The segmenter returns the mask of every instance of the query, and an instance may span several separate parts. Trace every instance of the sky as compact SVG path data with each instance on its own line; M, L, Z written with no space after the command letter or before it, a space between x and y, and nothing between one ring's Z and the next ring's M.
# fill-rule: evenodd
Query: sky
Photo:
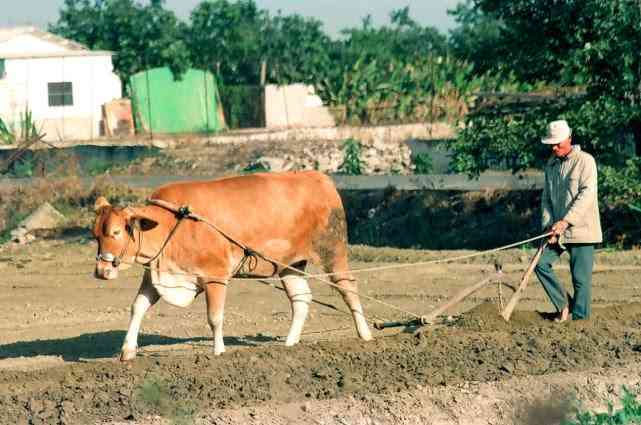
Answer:
M375 26L389 23L389 15L392 10L410 6L410 17L424 26L433 26L444 32L454 27L454 21L446 12L462 0L254 0L259 8L269 10L271 14L276 14L280 10L285 14L297 13L304 16L314 17L322 21L326 32L334 37L343 28L360 26L362 19L370 13ZM65 1L61 0L0 0L0 27L23 25L33 25L46 29L47 24L56 21L59 15L58 11ZM174 11L179 18L187 19L191 10L203 0L165 0L165 7Z

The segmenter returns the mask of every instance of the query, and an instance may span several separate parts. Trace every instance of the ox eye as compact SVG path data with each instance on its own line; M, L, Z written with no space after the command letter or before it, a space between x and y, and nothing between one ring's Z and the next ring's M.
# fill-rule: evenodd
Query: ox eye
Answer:
M117 229L113 231L113 236L119 236L121 234L121 230L119 229Z

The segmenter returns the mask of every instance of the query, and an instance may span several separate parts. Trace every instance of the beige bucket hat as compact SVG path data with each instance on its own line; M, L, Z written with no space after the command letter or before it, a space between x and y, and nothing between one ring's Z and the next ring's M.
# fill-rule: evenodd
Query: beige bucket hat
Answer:
M547 133L545 137L540 140L544 144L557 144L565 140L571 136L572 132L566 120L559 120L550 122L547 128Z

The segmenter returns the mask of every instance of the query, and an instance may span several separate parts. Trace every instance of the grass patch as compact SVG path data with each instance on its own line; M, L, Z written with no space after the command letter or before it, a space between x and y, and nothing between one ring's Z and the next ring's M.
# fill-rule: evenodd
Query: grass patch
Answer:
M616 425L641 424L641 405L637 399L635 394L631 392L624 386L622 389L623 393L621 399L622 408L617 410L614 407L609 401L606 413L598 413L577 409L576 418L572 420L565 420L560 423L563 425Z
M188 425L193 424L193 417L196 411L195 406L190 402L182 402L176 399L172 393L170 384L164 378L157 376L151 375L146 377L136 394L136 403L139 408L144 411L157 413L169 420L172 425Z

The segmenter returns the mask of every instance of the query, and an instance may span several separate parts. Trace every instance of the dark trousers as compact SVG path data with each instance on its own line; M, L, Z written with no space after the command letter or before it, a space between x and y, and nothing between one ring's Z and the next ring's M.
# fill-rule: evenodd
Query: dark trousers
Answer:
M589 319L591 311L591 298L592 276L594 257L594 244L564 244L570 256L570 267L574 292L573 301L570 306L573 320ZM558 280L552 268L552 264L557 261L564 250L556 244L546 247L536 267L535 272L552 303L559 312L569 303L564 287Z

